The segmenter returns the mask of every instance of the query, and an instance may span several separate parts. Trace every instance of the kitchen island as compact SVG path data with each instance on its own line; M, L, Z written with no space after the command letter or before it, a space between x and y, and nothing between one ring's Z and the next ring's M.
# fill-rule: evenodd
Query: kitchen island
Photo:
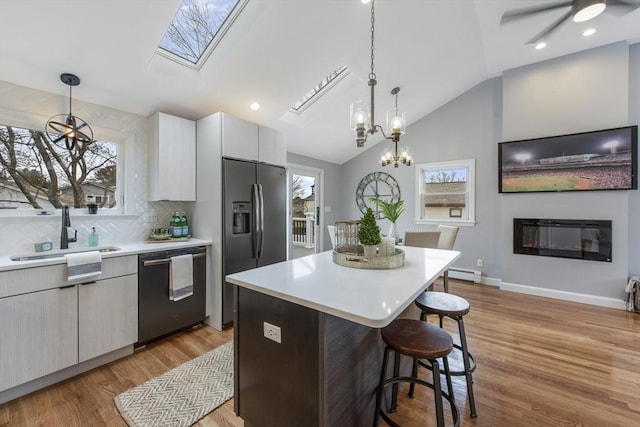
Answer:
M234 328L235 350L235 410L248 426L303 426L371 425L383 348L378 329L387 325L395 318L404 316L419 317L413 303L414 299L431 285L461 254L456 251L405 247L405 265L397 269L375 270L348 268L334 263L330 251L227 276L227 281L236 285Z

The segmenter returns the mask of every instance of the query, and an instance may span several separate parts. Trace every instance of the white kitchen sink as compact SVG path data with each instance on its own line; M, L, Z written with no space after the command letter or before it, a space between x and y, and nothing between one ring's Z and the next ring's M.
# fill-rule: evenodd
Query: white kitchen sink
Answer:
M121 248L114 246L102 246L100 247L92 247L78 248L62 250L52 251L44 253L33 253L21 254L10 256L10 261L29 261L49 259L62 258L67 254L94 251L98 251L102 253L114 252L120 250Z

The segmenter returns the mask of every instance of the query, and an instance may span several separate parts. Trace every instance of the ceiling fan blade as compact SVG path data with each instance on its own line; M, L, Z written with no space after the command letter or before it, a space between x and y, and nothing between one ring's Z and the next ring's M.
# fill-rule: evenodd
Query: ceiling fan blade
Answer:
M631 2L622 0L609 0L606 2L607 6L605 11L610 13L616 16L623 16L639 8L640 4L635 4Z
M532 38L525 43L527 44L535 44L558 28L561 24L572 16L571 10L567 12Z
M511 21L529 16L538 13L557 9L565 7L571 6L573 2L571 1L563 1L563 2L539 6L530 7L512 10L504 12L501 19L500 24L503 24Z

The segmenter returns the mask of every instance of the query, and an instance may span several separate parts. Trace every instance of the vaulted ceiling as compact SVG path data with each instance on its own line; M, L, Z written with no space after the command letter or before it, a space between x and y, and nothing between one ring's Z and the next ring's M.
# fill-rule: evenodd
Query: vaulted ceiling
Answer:
M147 116L156 110L196 120L220 110L286 132L288 151L340 164L359 154L349 123L349 104L356 99L369 99L367 82L370 65L370 6L358 0L251 0L199 72L155 54L156 48L182 0L0 0L0 80L67 96L69 89L58 80L62 72L76 73L83 81L73 92L73 98ZM392 87L400 86L399 107L406 112L409 124L423 117L480 82L499 75L505 70L619 41L636 42L640 39L640 9L620 17L607 12L586 23L566 22L547 39L547 47L539 51L524 43L567 11L558 9L500 26L500 18L505 10L552 3L557 1L501 0L376 0L375 71L379 80L376 92L376 121L384 125L384 111L393 105ZM300 115L289 114L290 107L324 77L343 64L352 71ZM583 38L582 31L592 26L597 34ZM255 112L248 107L256 101L263 107ZM380 135L367 142L367 148L380 141ZM410 145L411 135L403 137Z

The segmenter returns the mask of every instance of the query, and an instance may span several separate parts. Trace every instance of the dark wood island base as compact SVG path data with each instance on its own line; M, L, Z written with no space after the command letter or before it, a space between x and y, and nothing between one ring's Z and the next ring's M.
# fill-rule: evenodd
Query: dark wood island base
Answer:
M375 409L375 393L379 378L384 347L378 329L369 327L252 290L236 286L234 335L235 343L235 411L244 421L246 427L257 426L371 426ZM281 344L271 340L264 336L264 321L281 329ZM419 311L411 303L399 317L419 318ZM410 369L406 360L405 369Z

